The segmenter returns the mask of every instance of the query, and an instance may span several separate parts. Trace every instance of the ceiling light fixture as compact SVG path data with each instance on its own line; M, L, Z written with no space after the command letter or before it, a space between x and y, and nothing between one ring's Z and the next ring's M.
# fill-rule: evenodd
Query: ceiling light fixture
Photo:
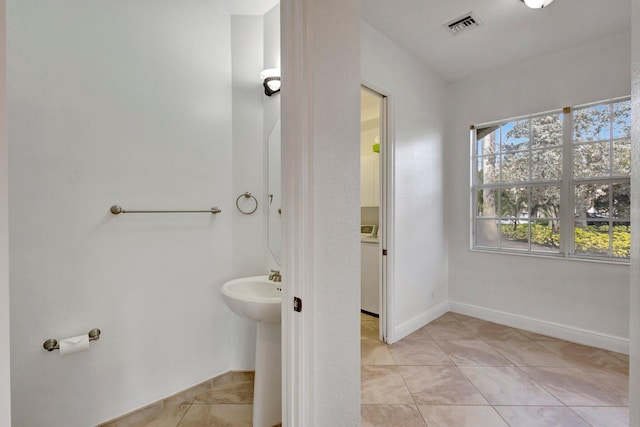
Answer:
M275 68L270 69L266 69L260 73L260 78L263 83L265 95L270 96L280 91L281 84L280 77L280 70Z
M524 3L530 8L536 9L540 8L543 8L549 5L549 4L553 2L553 0L520 0Z

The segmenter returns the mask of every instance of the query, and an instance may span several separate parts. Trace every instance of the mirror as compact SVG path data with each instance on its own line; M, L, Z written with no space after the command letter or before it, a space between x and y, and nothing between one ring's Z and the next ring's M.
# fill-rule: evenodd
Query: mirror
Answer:
M268 171L268 197L267 201L268 211L268 245L271 253L276 263L281 266L281 205L282 201L281 182L281 132L280 119L278 119L270 133L268 139L268 163L267 167Z

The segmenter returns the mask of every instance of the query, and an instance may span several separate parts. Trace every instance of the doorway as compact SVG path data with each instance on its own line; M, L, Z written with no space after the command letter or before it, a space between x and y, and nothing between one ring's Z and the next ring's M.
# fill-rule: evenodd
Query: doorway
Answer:
M371 338L376 337L382 341L386 341L387 333L387 313L386 288L387 266L386 245L388 237L387 216L387 188L386 169L388 148L387 119L387 97L363 84L361 89L360 154L361 165L360 176L361 224L360 230L361 250L361 318L363 325L361 334Z

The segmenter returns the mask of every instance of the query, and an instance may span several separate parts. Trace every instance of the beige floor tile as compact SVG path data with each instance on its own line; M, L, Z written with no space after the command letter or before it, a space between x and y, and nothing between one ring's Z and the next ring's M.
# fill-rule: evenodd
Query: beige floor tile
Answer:
M469 427L509 427L495 410L490 406L438 406L420 405L419 409L428 426L434 426Z
M402 339L401 341L405 341L424 340L432 340L432 337L427 334L423 328L421 328L416 331Z
M629 372L629 366L628 361L624 361L612 355L608 351L569 342L563 341L558 342L540 342L538 343L564 359L574 364L583 366L594 367L609 370L623 374L628 376Z
M579 415L590 424L594 427L629 427L629 409L626 407L572 407L571 409Z
M464 366L459 368L464 374L492 405L533 405L562 406L561 402L553 396L537 383L529 378L526 374L516 367L474 367Z
M571 363L561 358L536 342L531 341L513 340L486 340L487 343L510 361L517 366L563 367L574 367Z
M456 365L461 366L469 365L472 366L512 366L513 364L495 350L488 344L481 340L448 340L446 341L438 341L438 344L442 349Z
M401 374L396 366L361 366L361 404L413 404L414 401Z
M620 360L626 364L628 365L629 363L629 355L611 351L607 351L607 353Z
M472 331L478 336L483 339L516 340L522 340L529 341L531 340L517 330L513 328L482 320L473 318L460 322L460 323Z
M361 337L364 337L374 339L379 339L379 330L378 323L373 321L362 321L361 324Z
M182 403L175 406L162 408L162 404L151 405L133 413L109 422L100 425L99 427L175 427L180 421L189 408L190 402L188 403Z
M254 384L253 380L246 377L242 377L234 381L213 386L210 390L194 398L194 403L203 404L251 404L253 401L253 392Z
M455 340L474 339L478 339L478 336L472 331L465 327L459 322L447 322L433 323L433 322L422 328L429 336L435 340Z
M511 426L520 427L589 427L589 425L575 413L571 409L564 407L519 406L496 406L495 408L500 414Z
M456 366L400 366L400 371L417 404L488 405L486 400Z
M390 346L390 352L397 365L453 365L453 363L441 349L433 340L403 340Z
M383 342L379 341L378 339L366 338L361 338L361 365L395 365L395 362L389 350L389 346Z
M235 387L230 383L242 383L247 381L252 382L254 377L254 372L250 371L231 371L177 393L160 401L108 422L101 424L100 427L175 427L196 397L207 393L215 387L225 385L229 387Z
M628 377L614 372L591 368L565 368L523 367L519 368L568 406L628 406Z
M239 427L252 427L252 405L248 404L193 404L189 409L180 423L178 427L226 427L230 426Z
M415 405L361 405L361 427L427 427L420 413Z

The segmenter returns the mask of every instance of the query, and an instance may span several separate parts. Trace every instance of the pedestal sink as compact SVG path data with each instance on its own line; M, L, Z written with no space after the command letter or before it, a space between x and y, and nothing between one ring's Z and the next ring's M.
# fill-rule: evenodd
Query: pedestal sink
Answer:
M253 406L253 427L271 427L281 423L281 292L281 284L269 280L267 276L254 276L232 280L224 284L221 290L225 302L234 313L257 322L256 353Z

